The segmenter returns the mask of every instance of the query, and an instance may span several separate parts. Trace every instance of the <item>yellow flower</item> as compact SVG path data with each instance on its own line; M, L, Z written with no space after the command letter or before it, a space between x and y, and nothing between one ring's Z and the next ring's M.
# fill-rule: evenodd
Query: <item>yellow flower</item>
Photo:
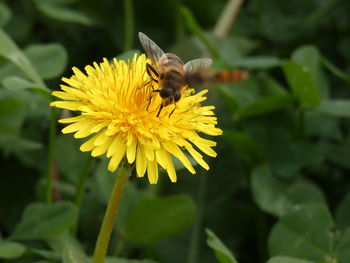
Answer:
M137 176L142 178L147 171L149 182L153 184L158 181L158 164L166 170L172 182L176 182L176 173L173 162L172 156L176 157L193 175L195 171L187 156L182 152L186 150L204 169L210 169L203 157L193 146L209 156L215 157L216 153L212 148L217 143L200 137L198 132L216 136L222 134L221 130L215 127L217 120L213 112L214 106L201 106L200 103L207 98L203 96L208 90L205 90L193 95L193 90L185 88L181 100L177 102L175 111L169 116L175 106L174 104L164 107L157 118L157 113L162 101L158 93L151 91L158 88L157 83L151 81L145 70L147 60L145 55L135 56L130 62L114 59L111 64L106 58L99 65L95 63L91 66L85 66L85 75L78 68L73 68L74 75L70 78L63 78L62 81L69 85L61 85L62 91L54 91L53 95L63 100L52 102L50 106L81 112L78 116L59 120L61 123L70 124L61 131L65 133L75 132L74 137L78 138L91 137L79 147L82 152L91 151L91 155L95 157L105 154L110 159L108 167L109 171L115 171L125 155L129 164L135 163Z

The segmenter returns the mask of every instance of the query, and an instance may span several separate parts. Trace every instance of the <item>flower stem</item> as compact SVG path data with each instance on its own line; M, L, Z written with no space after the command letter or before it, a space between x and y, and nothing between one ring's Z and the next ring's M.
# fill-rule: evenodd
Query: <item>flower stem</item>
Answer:
M81 203L83 198L84 192L85 187L88 176L90 174L90 170L93 162L93 158L90 156L88 156L86 160L82 171L80 174L77 186L76 187L76 192L74 200L76 207L77 205L78 211L80 211ZM75 236L78 226L77 222L72 228L72 232Z
M131 50L134 37L134 26L133 7L133 0L124 0L124 4L125 22L125 32L124 47L124 51L126 51Z
M181 6L180 5L181 0L172 0L172 5L174 9L175 14L175 37L177 42L181 41L184 37L185 35L185 31L184 24L182 19L182 15L180 11Z
M227 36L231 27L232 27L238 13L244 1L245 0L231 0L229 1L228 1L215 26L213 31L213 35L219 38L223 38Z
M199 178L200 181L198 189L197 198L197 213L190 237L189 248L187 263L193 263L198 261L199 242L202 230L203 213L206 193L207 189L207 176L203 173Z
M119 208L122 195L123 191L128 179L129 175L131 171L131 166L126 165L122 165L119 173L116 179L110 198L104 218L102 224L98 237L96 244L92 263L103 263L106 255L109 242L113 228L116 216Z
M53 168L55 156L56 146L56 135L57 123L56 125L57 118L56 109L50 108L51 114L50 126L49 139L47 167L47 177L46 190L45 199L46 203L52 203L53 197Z

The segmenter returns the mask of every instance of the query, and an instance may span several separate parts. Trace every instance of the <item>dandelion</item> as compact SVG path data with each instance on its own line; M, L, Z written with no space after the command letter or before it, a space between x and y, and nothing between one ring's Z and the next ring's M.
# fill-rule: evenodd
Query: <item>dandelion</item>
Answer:
M112 191L96 244L93 257L93 263L103 263L107 252L108 245L124 188L131 171L131 164L135 164L137 177L142 177L147 173L150 184L158 183L158 164L164 169L172 182L176 182L176 173L172 157L177 158L193 175L195 171L189 159L183 151L187 151L199 165L206 169L210 168L199 151L215 158L216 154L212 148L217 144L213 141L198 136L200 132L210 135L219 135L223 132L215 127L217 120L213 112L214 106L201 106L201 102L207 98L203 95L208 91L202 91L196 94L190 88L186 87L180 101L175 104L164 107L158 116L159 108L162 102L159 94L151 91L158 89L156 82L152 81L146 72L146 63L150 62L144 55L136 56L129 62L114 60L110 63L106 58L99 64L95 63L91 66L85 66L85 73L73 67L74 76L61 79L68 85L61 85L62 91L54 91L53 95L63 100L51 102L51 106L79 112L77 116L60 120L61 123L68 124L61 132L66 133L74 133L75 138L89 138L86 142L81 145L80 149L85 152L90 151L93 157L104 155L110 158L108 169L113 172L120 166L120 170Z
M105 58L102 63L85 67L85 74L77 68L73 68L74 76L62 79L67 85L61 85L62 91L54 91L53 95L63 100L52 102L51 106L80 112L79 116L59 120L63 124L70 124L61 131L65 133L74 133L74 138L90 138L79 147L82 152L90 151L93 157L105 154L110 159L108 169L115 172L124 156L129 164L135 163L137 177L143 177L147 171L149 181L152 185L158 182L158 165L165 169L172 182L176 182L177 178L172 156L178 159L187 169L190 173L194 174L195 170L184 151L188 152L199 165L206 169L210 169L199 150L212 157L216 157L216 152L211 148L217 144L213 141L199 137L199 132L211 135L219 135L223 132L216 126L217 120L213 112L214 106L201 106L201 102L207 98L203 96L208 90L205 90L193 95L193 90L187 87L180 101L164 108L157 118L157 114L161 101L159 94L151 91L158 89L157 83L151 81L145 69L148 61L144 55L135 55L129 63L115 59L111 63ZM175 111L171 114L175 107Z

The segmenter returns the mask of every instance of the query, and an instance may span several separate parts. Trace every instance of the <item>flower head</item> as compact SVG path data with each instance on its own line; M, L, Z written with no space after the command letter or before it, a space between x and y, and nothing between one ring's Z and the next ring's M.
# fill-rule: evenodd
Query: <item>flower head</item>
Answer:
M114 59L111 63L105 58L101 64L95 63L91 66L85 66L85 73L73 67L74 76L62 79L67 85L61 85L62 91L54 91L53 95L63 100L52 102L50 106L81 112L78 116L59 120L61 123L70 124L61 131L65 133L74 133L75 138L90 137L87 141L80 146L81 151L91 151L92 156L106 155L110 159L108 167L109 171L115 171L124 156L129 164L135 163L137 176L142 178L147 171L149 183L156 183L158 179L158 164L166 170L172 182L176 182L176 173L173 162L172 156L176 157L191 173L195 173L193 166L183 151L186 150L204 169L210 169L197 149L210 156L215 157L217 153L211 148L217 144L210 140L202 138L197 133L201 132L210 135L219 135L223 132L215 126L217 122L213 112L214 106L201 106L200 102L206 99L203 95L208 91L204 90L194 95L191 89L185 87L181 99L177 103L164 107L157 118L157 113L162 100L158 93L151 91L158 89L158 84L151 80L145 71L147 61L145 55L135 56L130 62ZM175 111L169 116L175 107Z

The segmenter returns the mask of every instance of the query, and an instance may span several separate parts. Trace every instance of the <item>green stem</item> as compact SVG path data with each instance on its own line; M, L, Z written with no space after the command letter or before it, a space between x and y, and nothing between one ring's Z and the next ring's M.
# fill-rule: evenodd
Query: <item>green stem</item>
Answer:
M197 201L198 203L198 210L197 214L191 234L189 248L188 260L186 261L189 263L193 263L197 262L199 246L199 243L201 231L203 215L203 209L205 200L205 196L207 187L207 177L205 174L201 174L199 181L200 180L199 184Z
M125 24L125 34L124 51L127 51L131 49L132 47L134 36L134 25L133 8L133 4L132 0L124 0L124 4Z
M172 1L175 12L175 34L176 42L177 42L181 41L184 37L185 34L184 25L181 15L180 8L180 0L174 0Z
M93 158L90 156L88 156L86 160L82 171L80 174L78 182L76 189L76 193L75 196L74 201L78 209L78 211L80 211L81 203L84 195L84 191L87 179L90 173L90 170L93 162ZM75 236L78 227L78 223L76 223L72 228L72 232Z
M119 173L116 179L109 202L107 208L102 224L98 237L96 244L92 263L103 263L107 252L108 246L116 217L120 204L121 199L123 191L128 179L129 175L131 171L131 166L127 165L122 165Z
M223 38L227 36L231 27L232 27L236 17L244 1L245 0L232 0L228 1L221 14L215 26L213 31L213 35L219 38Z
M348 74L338 68L331 62L324 57L321 57L320 60L321 64L324 66L339 78L346 82L348 84L350 84L350 76L346 75Z
M47 171L47 175L46 192L45 199L46 203L52 203L53 197L53 190L52 192L53 186L53 167L55 158L56 144L56 140L57 118L56 109L50 107L51 117L50 124L49 139L48 152Z

